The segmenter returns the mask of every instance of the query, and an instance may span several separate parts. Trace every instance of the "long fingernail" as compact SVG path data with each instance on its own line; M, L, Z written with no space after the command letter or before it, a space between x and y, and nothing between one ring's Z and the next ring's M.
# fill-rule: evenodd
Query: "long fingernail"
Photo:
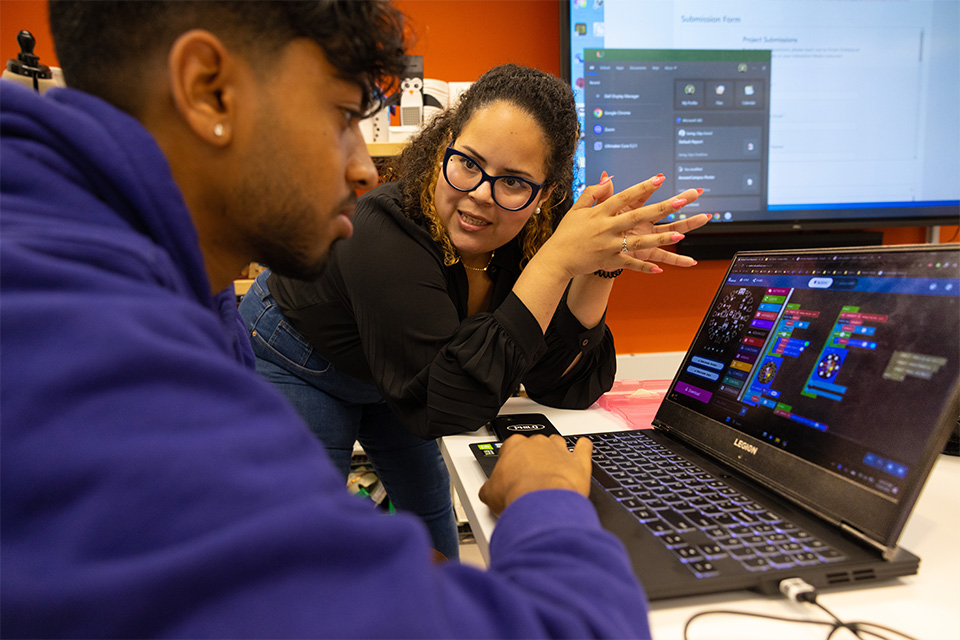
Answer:
M682 207L686 204L687 204L687 200L682 198L678 198L671 203L673 208L678 209Z
M663 272L663 270L659 267L655 265L651 268L650 273L654 274L658 274Z
M696 190L698 193L698 195L702 195L704 191L704 189L702 188L697 188Z
M674 232L671 237L671 241L674 242L678 242L683 239L684 239L685 235L681 233L677 232Z
M603 185L610 181L613 177L612 175L608 175L606 171L603 171L601 175L601 180L599 184L599 185Z
M666 177L662 174L658 174L658 175L652 178L651 181L655 186L657 186L663 183Z

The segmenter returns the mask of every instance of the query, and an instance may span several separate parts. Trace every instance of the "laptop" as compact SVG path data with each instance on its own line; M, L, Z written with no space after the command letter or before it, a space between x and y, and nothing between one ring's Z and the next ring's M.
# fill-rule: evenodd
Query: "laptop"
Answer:
M753 251L736 254L649 429L586 435L595 442L592 498L604 527L622 539L650 600L750 589L774 595L783 579L797 576L818 588L845 585L860 586L918 572L920 559L896 543L923 485L960 416L960 253L959 245L912 245L860 248ZM497 443L473 444L474 454L488 472L497 458Z

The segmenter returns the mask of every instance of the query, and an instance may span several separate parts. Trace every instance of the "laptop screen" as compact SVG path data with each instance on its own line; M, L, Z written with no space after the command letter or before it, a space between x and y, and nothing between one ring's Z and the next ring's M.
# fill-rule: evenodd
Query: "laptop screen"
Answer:
M749 437L732 441L748 459L759 448L773 447L865 487L894 502L909 485L913 468L929 464L929 442L957 388L960 324L960 251L956 245L741 253L736 255L666 398Z

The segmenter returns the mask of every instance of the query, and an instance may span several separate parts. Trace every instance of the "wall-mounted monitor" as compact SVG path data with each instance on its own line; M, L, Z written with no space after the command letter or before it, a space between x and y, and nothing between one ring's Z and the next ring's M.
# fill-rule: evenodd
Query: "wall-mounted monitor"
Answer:
M612 174L620 188L662 172L668 177L660 192L669 195L692 186L705 189L703 197L683 212L712 215L703 233L784 232L957 224L960 216L960 2L950 0L561 0L561 43L564 71L573 87L581 114L582 138L577 157L575 192L598 181L602 171Z

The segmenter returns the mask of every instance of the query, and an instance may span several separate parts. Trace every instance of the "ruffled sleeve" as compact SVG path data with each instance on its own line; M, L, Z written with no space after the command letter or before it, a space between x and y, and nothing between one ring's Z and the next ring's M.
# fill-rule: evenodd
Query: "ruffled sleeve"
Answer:
M553 407L569 409L586 409L613 386L616 370L616 356L613 335L603 320L595 327L589 330L583 326L568 308L565 295L558 307L545 336L546 351L524 378L523 383L528 395L538 403ZM564 375L570 365L580 354L580 358L571 370Z

